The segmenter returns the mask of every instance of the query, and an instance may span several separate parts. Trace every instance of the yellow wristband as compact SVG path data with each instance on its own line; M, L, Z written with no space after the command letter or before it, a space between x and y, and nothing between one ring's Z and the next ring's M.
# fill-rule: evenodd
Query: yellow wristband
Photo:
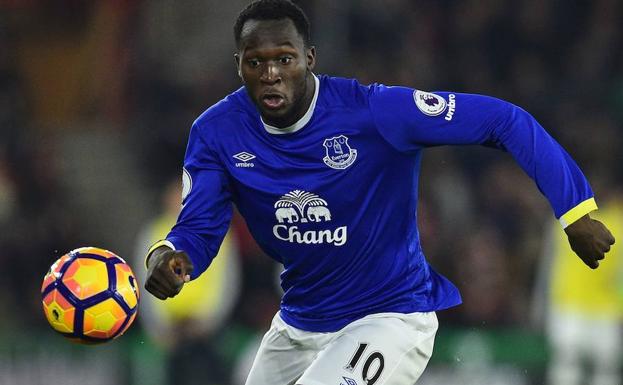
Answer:
M150 247L145 258L145 267L147 270L148 266L148 262L151 255L153 251L162 246L165 246L170 248L175 251L175 246L169 241L165 239L162 240L160 240L154 244Z
M559 220L564 229L565 228L579 219L583 216L593 211L598 209L597 205L593 197L586 200L580 203L573 208L568 211L559 218Z

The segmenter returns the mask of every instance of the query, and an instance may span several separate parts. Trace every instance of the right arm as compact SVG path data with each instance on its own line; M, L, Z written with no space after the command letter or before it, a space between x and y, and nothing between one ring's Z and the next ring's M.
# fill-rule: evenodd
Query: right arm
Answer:
M146 258L146 265L148 270L145 286L146 290L161 299L173 297L179 293L184 283L199 276L209 265L216 255L228 229L232 214L231 196L225 171L212 150L210 141L202 136L202 132L196 122L192 125L184 162L182 209L175 225L164 240L158 242L151 247Z

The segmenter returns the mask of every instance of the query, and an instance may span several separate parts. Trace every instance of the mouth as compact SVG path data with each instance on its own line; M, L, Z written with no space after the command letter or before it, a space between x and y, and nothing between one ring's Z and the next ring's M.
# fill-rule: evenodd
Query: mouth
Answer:
M282 108L285 104L285 99L282 95L275 93L267 93L261 96L261 104L266 108L270 110L276 110Z

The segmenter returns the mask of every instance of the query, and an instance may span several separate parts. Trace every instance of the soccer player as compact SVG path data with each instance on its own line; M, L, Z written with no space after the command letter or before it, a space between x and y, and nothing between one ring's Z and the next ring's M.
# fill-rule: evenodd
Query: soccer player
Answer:
M527 112L509 103L490 97L449 92L430 93L405 87L390 87L378 84L363 86L355 80L314 75L315 48L311 45L308 20L299 7L287 0L258 0L242 10L234 26L237 70L244 86L201 114L192 125L183 167L183 207L177 222L165 239L154 244L148 252L146 289L160 299L174 297L188 280L198 277L209 265L226 233L235 203L260 247L285 267L280 279L284 292L280 308L262 342L246 385L335 385L414 384L429 361L438 324L435 312L461 303L457 287L429 267L420 246L416 217L418 174L423 150L428 146L480 144L507 150L537 185L549 201L566 232L572 249L590 268L597 268L614 239L606 227L588 216L597 207L590 186L574 161Z

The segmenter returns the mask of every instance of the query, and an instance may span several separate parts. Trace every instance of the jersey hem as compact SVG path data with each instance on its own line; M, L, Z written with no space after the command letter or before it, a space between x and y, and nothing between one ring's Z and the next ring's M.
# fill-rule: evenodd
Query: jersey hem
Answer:
M442 303L437 306L429 307L418 307L417 305L410 307L406 307L395 309L377 309L372 311L359 314L348 317L343 317L331 319L302 319L293 315L283 308L280 308L279 315L284 322L290 326L307 332L326 333L336 332L350 324L367 316L376 314L389 313L409 314L419 312L423 313L434 312L447 309L459 305L463 302L459 299L448 303Z
M597 205L595 201L594 196L580 203L573 208L568 211L559 218L559 221L563 227L563 229L567 227L579 219L583 216L589 213L598 209Z

